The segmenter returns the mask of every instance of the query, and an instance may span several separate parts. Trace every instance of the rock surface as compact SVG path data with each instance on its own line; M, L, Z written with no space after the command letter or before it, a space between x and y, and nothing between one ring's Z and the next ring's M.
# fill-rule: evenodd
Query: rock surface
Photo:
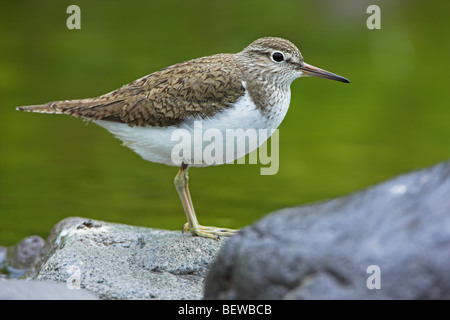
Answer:
M54 227L44 249L40 262L26 274L27 278L35 280L60 282L71 288L82 288L102 299L201 299L203 295L204 280L210 264L223 244L223 239L217 241L193 236L179 232L138 227L89 220L81 218L68 218L63 220Z
M212 266L206 281L205 298L210 299L450 299L450 161L427 169L403 175L363 191L329 201L313 205L286 209L274 213L241 232L229 240Z
M10 280L0 279L0 300L93 300L97 299L94 295L84 290L71 290L66 285L47 281Z

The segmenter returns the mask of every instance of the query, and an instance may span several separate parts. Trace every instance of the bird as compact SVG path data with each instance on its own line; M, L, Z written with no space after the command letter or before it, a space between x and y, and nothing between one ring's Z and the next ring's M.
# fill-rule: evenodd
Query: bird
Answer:
M291 95L290 86L295 79L308 76L319 77L349 83L348 79L306 63L298 48L291 41L278 37L263 37L252 42L240 52L215 54L175 64L138 79L112 92L93 98L49 102L44 104L16 107L21 111L56 114L64 114L81 118L99 125L107 130L147 161L179 167L174 183L182 204L187 220L182 228L183 232L190 231L192 235L215 239L236 234L239 230L234 229L199 225L188 187L188 168L193 167L204 167L212 164L201 158L202 154L193 152L184 154L174 161L173 150L180 141L173 138L173 134L180 130L195 135L196 124L200 123L203 130L214 129L225 136L225 131L235 129L250 130L270 130L277 129L288 111ZM266 139L262 139L252 146L242 141L245 145L241 152L231 151L231 157L212 163L218 165L235 160L259 147ZM187 141L183 146L205 148L205 142Z

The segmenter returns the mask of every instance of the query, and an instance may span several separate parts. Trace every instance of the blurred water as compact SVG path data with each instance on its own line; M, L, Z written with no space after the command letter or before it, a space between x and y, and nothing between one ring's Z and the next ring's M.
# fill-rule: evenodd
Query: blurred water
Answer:
M400 173L430 165L450 158L450 116L448 83L450 27L446 21L449 3L444 1L301 1L126 1L76 1L81 9L81 30L67 30L66 25L68 1L1 1L0 10L0 245L10 245L29 235L36 234L45 237L56 222L68 216L78 216L157 228L180 229L186 220L173 184L177 168L145 162L103 129L66 116L32 114L14 111L16 106L42 103L55 100L94 97L113 90L142 76L178 62L220 52L238 52L256 38L264 36L279 36L287 38L299 46L307 62L348 78L353 82L348 85L323 79L303 78L293 82L291 107L280 129L280 170L275 176L260 176L260 165L228 165L190 170L190 187L199 220L202 224L238 228L252 223L275 209L323 200L345 194L376 183ZM382 30L367 30L365 10L369 4L380 4L382 15Z

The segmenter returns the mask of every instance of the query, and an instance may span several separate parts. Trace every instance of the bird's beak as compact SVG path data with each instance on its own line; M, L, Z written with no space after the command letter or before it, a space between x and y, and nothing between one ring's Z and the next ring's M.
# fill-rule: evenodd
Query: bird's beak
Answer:
M301 71L305 74L309 76L313 76L323 78L334 80L346 83L350 83L351 82L347 79L343 77L327 71L303 62L299 67Z

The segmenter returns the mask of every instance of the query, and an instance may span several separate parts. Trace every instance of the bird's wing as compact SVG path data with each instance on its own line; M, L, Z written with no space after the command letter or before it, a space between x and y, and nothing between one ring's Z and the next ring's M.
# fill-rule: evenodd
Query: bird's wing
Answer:
M188 61L171 66L137 80L105 95L95 98L89 99L57 101L37 106L18 107L18 110L35 112L67 114L92 120L103 120L120 122L135 126L160 126L177 125L189 116L210 116L235 102L244 94L243 77L231 54L221 54Z

